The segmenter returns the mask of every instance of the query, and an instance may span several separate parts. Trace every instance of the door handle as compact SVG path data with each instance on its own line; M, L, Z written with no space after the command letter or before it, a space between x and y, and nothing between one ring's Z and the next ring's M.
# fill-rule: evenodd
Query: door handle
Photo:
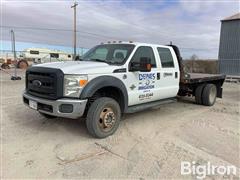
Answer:
M175 72L175 78L178 78L178 72Z
M160 80L160 73L157 73L157 80Z

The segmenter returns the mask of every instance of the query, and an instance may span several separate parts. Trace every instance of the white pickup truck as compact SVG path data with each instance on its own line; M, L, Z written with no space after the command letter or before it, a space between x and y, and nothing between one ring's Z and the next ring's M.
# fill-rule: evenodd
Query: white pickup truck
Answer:
M30 68L26 71L26 88L23 94L23 100L25 104L31 108L36 110L46 117L63 117L76 119L82 117L86 118L86 125L90 134L98 138L103 138L113 134L118 129L122 113L132 113L163 104L176 101L177 95L182 96L195 96L196 103L210 106L214 104L217 97L222 97L222 86L225 79L225 75L189 74L185 73L183 69L182 60L177 46L171 45L161 45L127 42L118 42L98 45L91 49L78 61L49 63L37 65Z

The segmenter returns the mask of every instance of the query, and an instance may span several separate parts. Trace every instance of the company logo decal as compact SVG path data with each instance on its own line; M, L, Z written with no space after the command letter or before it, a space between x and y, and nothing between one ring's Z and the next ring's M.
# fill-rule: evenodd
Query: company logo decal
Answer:
M156 74L154 73L141 73L143 74L139 74L139 85L138 89L141 90L153 89L155 86L155 82Z

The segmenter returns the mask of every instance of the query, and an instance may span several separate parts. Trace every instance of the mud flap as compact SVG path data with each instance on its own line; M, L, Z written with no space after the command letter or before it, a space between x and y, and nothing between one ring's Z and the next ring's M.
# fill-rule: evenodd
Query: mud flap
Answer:
M222 96L223 88L221 87L219 88L217 88L217 96L218 98L222 98Z

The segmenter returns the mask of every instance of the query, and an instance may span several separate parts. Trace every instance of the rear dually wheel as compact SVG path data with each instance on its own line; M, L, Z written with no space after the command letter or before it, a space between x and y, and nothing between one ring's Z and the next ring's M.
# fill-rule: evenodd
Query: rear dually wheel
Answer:
M214 105L214 104L216 100L217 93L217 89L216 85L212 84L209 84L205 85L205 86L202 93L202 104L207 106L211 106Z
M202 104L202 93L204 88L204 84L200 84L202 85L198 85L195 91L195 100L197 104Z

